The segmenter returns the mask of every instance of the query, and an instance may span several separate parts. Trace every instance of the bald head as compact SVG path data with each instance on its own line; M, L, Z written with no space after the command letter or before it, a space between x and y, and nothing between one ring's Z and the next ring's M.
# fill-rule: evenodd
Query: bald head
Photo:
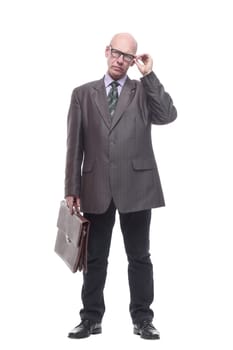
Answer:
M129 33L119 33L114 35L110 43L111 46L123 52L129 53L135 55L137 51L137 43L134 37Z

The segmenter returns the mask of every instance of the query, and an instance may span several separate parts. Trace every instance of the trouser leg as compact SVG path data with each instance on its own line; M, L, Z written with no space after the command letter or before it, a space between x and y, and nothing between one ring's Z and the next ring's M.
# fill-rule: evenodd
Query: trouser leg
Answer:
M146 319L152 321L154 314L150 307L153 301L154 295L153 267L150 258L149 250L150 246L149 236L151 216L151 210L144 210L144 211L122 214L120 212L120 222L123 235L125 248L128 260L128 274L130 293L130 313L134 324Z
M91 221L88 245L88 252L87 273L83 273L83 278L82 297L83 307L80 311L81 319L89 319L96 322L100 322L105 311L104 295L103 294L107 272L108 259L111 241L113 227L115 222L115 213L116 209L112 201L107 211L103 214L93 214L85 213L84 216Z

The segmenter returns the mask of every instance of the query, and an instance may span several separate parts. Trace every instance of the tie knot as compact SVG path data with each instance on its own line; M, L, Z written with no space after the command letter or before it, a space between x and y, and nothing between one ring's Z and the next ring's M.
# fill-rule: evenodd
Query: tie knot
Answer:
M113 87L111 88L115 88L119 86L119 83L116 81L112 81L110 85Z

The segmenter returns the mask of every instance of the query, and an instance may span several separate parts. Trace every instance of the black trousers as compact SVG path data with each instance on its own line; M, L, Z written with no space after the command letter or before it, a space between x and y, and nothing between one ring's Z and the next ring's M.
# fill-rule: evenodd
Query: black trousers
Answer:
M137 212L127 213L119 213L121 230L123 235L125 249L128 261L128 276L130 292L130 304L129 309L133 323L137 323L146 319L152 321L153 317L153 312L150 307L154 297L153 267L150 259L149 246L149 233L151 217L151 209ZM112 201L107 211L103 214L94 214L84 213L84 216L91 221L91 226L88 247L88 272L83 274L83 278L82 297L83 307L80 311L81 319L89 319L95 322L101 322L103 316L105 311L104 294L104 289L106 278L109 253L113 228L115 221L116 208Z

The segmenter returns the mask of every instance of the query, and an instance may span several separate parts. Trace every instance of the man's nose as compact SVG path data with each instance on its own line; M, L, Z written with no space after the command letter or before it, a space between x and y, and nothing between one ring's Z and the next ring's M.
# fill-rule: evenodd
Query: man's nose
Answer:
M123 64L124 62L124 57L122 53L117 60L118 63Z

